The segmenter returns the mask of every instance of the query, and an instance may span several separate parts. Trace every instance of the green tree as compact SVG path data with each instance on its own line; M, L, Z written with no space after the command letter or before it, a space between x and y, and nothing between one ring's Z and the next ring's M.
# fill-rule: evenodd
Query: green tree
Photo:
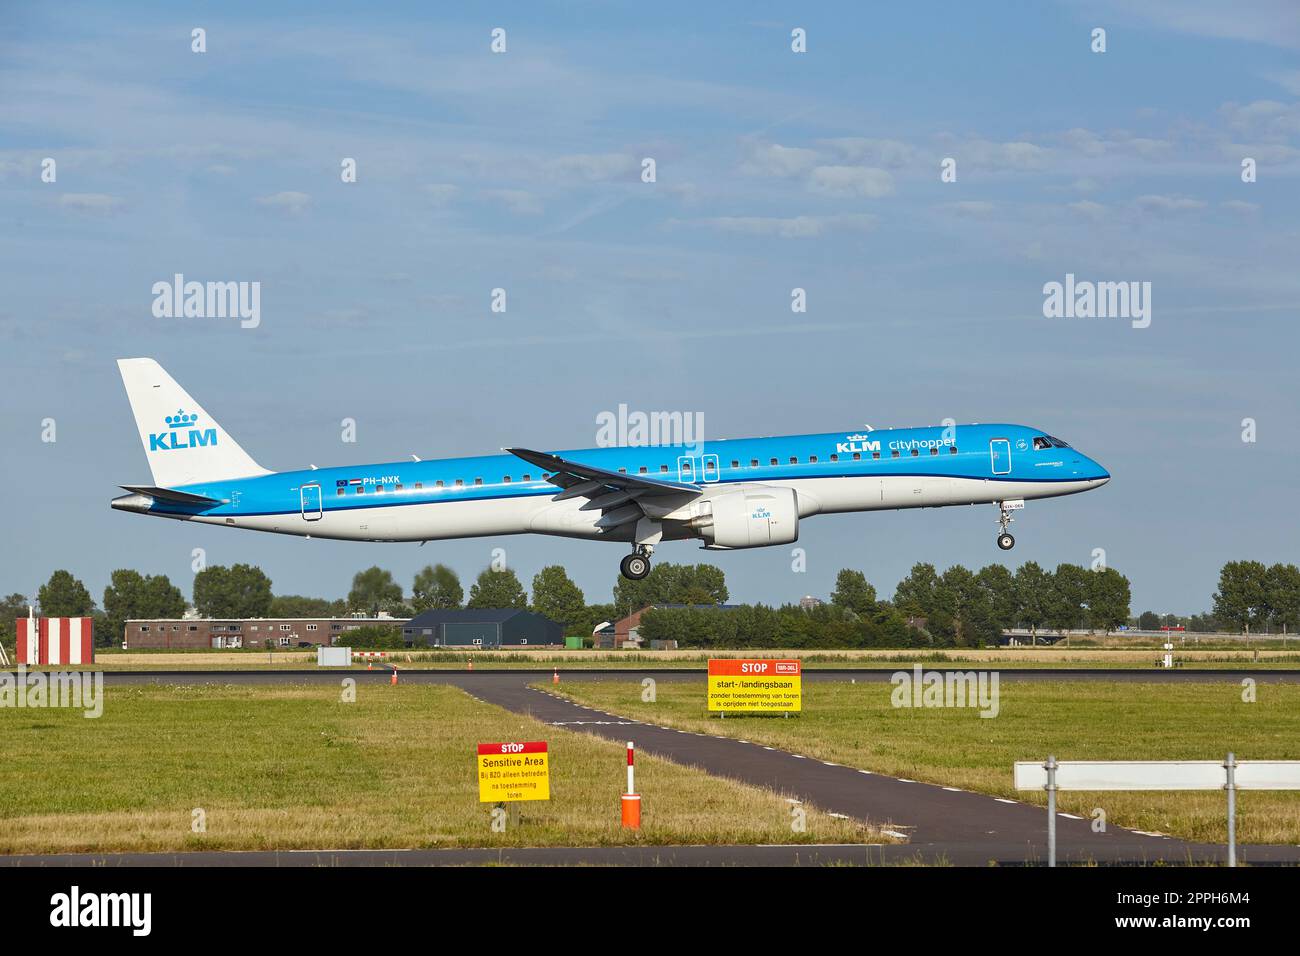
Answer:
M900 581L896 588L893 602L895 607L904 614L930 617L938 607L938 598L939 578L934 565L927 563L916 563L905 578Z
M1277 563L1268 568L1266 579L1266 585L1273 626L1280 627L1284 635L1288 634L1293 627L1300 622L1300 568L1293 564L1285 564Z
M208 618L242 618L265 617L270 614L273 598L271 581L260 568L247 564L236 564L232 566L210 565L195 575L193 587L194 606L201 616Z
M976 576L976 582L986 595L989 619L989 632L986 636L994 643L1000 639L1004 631L1015 626L1019 610L1016 601L1014 578L1010 570L1001 564L991 564L980 570Z
M557 622L566 626L566 631L571 625L583 623L587 618L584 593L569 577L563 566L553 565L544 568L535 575L532 584L532 602L534 610Z
M460 609L464 596L463 588L456 572L446 565L440 563L433 566L427 566L416 574L413 583L411 607L417 612L432 609Z
M1019 623L1031 630L1031 643L1036 643L1036 633L1038 628L1043 625L1046 619L1051 587L1051 575L1044 571L1036 562L1030 561L1018 568L1014 577L1014 588L1018 610Z
M374 614L379 611L387 611L392 612L401 609L403 598L402 588L394 579L390 572L375 565L354 575L347 601L349 610Z
M1130 613L1131 589L1129 579L1113 568L1109 567L1087 573L1086 582L1089 626L1094 630L1099 629L1108 634L1112 630L1128 621Z
M715 566L707 564L681 565L667 563L655 564L647 577L637 582L620 577L614 587L614 604L619 618L651 604L725 604L729 596L723 571Z
M3 630L0 634L0 640L6 633L10 639L15 636L15 621L19 618L25 618L28 614L28 599L21 594L15 593L0 600L0 626Z
M860 616L868 614L875 610L877 597L875 589L867 580L861 571L849 569L841 569L837 575L836 586L830 597L831 605L851 611Z
M490 567L480 573L475 583L471 587L467 608L525 608L527 604L527 597L519 580L513 569L505 568L497 571Z
M122 642L125 622L132 619L179 618L185 613L186 603L181 591L171 583L165 575L143 576L131 569L119 569L112 572L109 586L105 588L103 600L104 616L104 633L96 632L96 643L105 646Z
M266 616L274 618L322 618L343 616L348 612L344 601L296 595L277 595L272 600L269 612Z
M1267 568L1259 561L1229 561L1222 566L1218 591L1214 595L1214 614L1220 621L1248 634L1251 626L1261 623L1266 619L1269 604Z
M76 617L87 616L93 613L95 608L93 599L83 583L66 570L59 569L53 572L48 582L40 587L38 594L38 601L41 615L51 617Z
M1088 589L1087 571L1075 564L1060 564L1051 578L1051 586L1045 610L1047 626L1060 630L1078 629L1085 618Z
M1157 613L1148 610L1141 613L1138 619L1138 629L1146 631L1159 630L1161 618Z

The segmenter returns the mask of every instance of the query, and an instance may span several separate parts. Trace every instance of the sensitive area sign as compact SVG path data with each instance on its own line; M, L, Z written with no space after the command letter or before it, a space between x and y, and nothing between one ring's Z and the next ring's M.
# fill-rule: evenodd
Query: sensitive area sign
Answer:
M710 659L708 666L708 711L764 713L801 712L801 663L797 660Z
M549 800L549 779L548 746L546 741L479 744L477 757L480 801L496 803L510 801Z

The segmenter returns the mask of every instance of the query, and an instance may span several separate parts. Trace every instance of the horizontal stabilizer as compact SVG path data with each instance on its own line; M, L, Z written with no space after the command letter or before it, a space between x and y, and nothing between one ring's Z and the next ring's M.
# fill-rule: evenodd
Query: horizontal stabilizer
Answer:
M189 505L215 505L224 503L222 500L172 489L149 486L120 486L125 490L150 497L156 500Z

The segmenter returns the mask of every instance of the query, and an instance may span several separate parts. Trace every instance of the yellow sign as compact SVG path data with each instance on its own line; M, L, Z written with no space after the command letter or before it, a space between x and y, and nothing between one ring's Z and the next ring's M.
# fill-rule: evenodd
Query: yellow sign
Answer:
M746 713L801 712L801 662L797 660L764 660L721 659L709 661L708 678L708 711Z
M549 800L549 779L548 748L546 742L483 743L478 745L478 773L480 802L496 803L510 801Z

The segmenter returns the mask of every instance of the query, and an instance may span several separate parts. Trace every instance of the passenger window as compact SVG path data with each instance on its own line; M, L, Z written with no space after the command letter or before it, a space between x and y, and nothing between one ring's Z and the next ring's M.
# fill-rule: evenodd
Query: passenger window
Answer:
M809 457L809 462L812 463L817 463L818 461L818 457L814 455Z
M511 483L512 481L512 477L508 475L503 477L503 483Z
M955 446L951 446L949 450L952 455L958 454L958 448Z
M341 487L337 489L337 495L341 496L345 494L345 488Z
M356 488L356 494L364 494L364 486L358 485Z
M939 452L938 447L931 447L930 452L931 456L937 456Z
M414 485L415 490L419 490L423 488L422 482L416 482Z
M400 483L396 483L393 490L398 491L403 490L404 485Z
M670 470L667 464L660 464L660 473L666 473Z
M463 487L465 482L461 479L455 479L455 487Z
M750 463L750 467L755 468L759 467L759 459L751 459Z
M880 452L876 451L871 454L873 455L872 456L873 460L878 460L880 457Z
M834 463L834 462L838 462L838 455L834 453L830 455L830 461Z
M891 458L899 458L900 454L898 450L891 450Z
M646 466L640 466L638 470L638 474L646 474L648 470Z
M741 466L738 460L732 460L731 465L731 469L737 469Z
M705 470L707 472L711 472L716 470L716 464L711 460L706 460L704 464Z
M911 457L919 457L919 449L913 447L910 451Z
M789 458L789 462L791 465L798 464L798 459L796 456L792 456Z
M434 483L436 488L440 489L444 487L444 483L442 480L438 480Z
M778 464L778 459L774 457L770 459L770 465L775 466Z
M476 477L474 481L475 485L482 485L484 480L480 477Z
M861 460L861 453L859 453L855 452L854 454L853 452L853 460L857 461Z
M522 477L522 480L526 482L531 481L531 476L529 473L525 473Z
M617 471L621 474L626 474L626 467L620 467Z
M385 490L385 486L381 484L377 484L375 487L375 494L383 493Z

